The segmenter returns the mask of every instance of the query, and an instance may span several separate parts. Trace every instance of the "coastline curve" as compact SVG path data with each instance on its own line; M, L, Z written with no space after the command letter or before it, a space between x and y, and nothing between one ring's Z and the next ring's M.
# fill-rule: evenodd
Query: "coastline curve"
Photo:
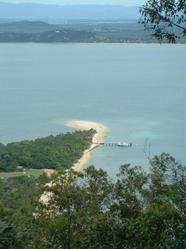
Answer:
M66 123L66 126L69 126L67 127L83 130L87 130L94 129L96 132L92 139L92 143L90 147L86 150L84 152L82 156L72 167L75 171L80 172L82 171L86 164L90 159L94 150L100 146L100 144L104 142L104 138L107 130L107 127L104 125L100 123L92 121L80 120L71 120Z

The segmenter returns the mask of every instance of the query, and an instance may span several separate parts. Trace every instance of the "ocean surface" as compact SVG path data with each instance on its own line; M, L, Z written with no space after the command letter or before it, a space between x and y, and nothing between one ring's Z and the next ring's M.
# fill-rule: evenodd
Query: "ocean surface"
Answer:
M33 138L70 131L71 129L65 126L67 120L76 119L96 121L105 124L108 128L106 142L113 142L124 141L134 143L132 148L102 147L95 151L90 163L107 170L111 175L118 172L120 164L130 163L148 168L148 157L163 152L169 152L180 161L186 164L186 45L130 44L0 44L0 142L5 143Z

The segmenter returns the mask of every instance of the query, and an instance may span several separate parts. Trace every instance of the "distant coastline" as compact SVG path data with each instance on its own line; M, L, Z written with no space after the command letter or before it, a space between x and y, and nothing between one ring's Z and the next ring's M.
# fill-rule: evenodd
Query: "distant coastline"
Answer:
M21 20L15 21L17 20L12 19L12 22L2 22L0 17L0 43L44 43L48 44L65 43L63 44L70 43L127 43L158 43L157 39L152 36L152 32L144 30L144 26L136 20L125 20L121 21L117 20L87 20L82 21L78 20L74 21L69 21L65 23L61 23L59 19L59 24L41 20L37 21ZM177 41L182 44L186 43L186 38L182 38ZM161 42L166 44L166 40Z
M67 127L74 128L83 130L87 130L92 129L96 130L96 134L93 137L91 146L86 150L84 152L82 156L78 161L78 162L74 164L73 169L78 172L81 172L86 164L90 159L92 155L92 153L99 145L96 143L102 143L104 142L104 138L107 130L107 127L100 123L90 121L78 120L71 120L66 123Z

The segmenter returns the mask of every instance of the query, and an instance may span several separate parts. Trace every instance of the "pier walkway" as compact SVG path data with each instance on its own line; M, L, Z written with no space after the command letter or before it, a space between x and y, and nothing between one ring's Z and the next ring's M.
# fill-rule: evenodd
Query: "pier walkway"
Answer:
M132 143L120 142L107 142L105 143L94 143L94 144L106 146L115 147L126 147L124 148L128 147L132 147Z

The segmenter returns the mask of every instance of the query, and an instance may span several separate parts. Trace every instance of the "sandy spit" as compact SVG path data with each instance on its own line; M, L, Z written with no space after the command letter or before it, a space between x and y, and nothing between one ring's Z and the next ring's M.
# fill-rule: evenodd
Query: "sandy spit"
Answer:
M93 137L91 146L86 150L84 152L82 156L78 161L78 162L73 165L72 169L73 169L78 172L81 172L86 164L90 159L93 151L98 147L101 145L97 144L98 143L103 143L104 141L105 134L107 129L104 125L96 122L89 121L75 120L70 120L72 121L68 121L66 124L68 127L73 128L84 130L88 130L92 128L95 130L96 130L96 134ZM52 193L48 191L46 193L46 190L41 196L39 201L47 206L52 196ZM53 183L52 181L48 183L47 186L50 187L54 184ZM48 173L49 176L52 172L50 171L46 171L45 169L45 173Z
M101 145L97 144L98 143L102 143L104 142L104 138L106 133L107 127L100 123L90 121L76 120L71 120L66 123L66 124L68 127L73 128L84 130L90 130L92 127L95 131L96 129L96 133L93 137L91 146L86 150L84 152L82 156L78 161L78 162L74 164L72 168L76 171L79 172L81 172L86 164L90 159L93 151L98 147Z

